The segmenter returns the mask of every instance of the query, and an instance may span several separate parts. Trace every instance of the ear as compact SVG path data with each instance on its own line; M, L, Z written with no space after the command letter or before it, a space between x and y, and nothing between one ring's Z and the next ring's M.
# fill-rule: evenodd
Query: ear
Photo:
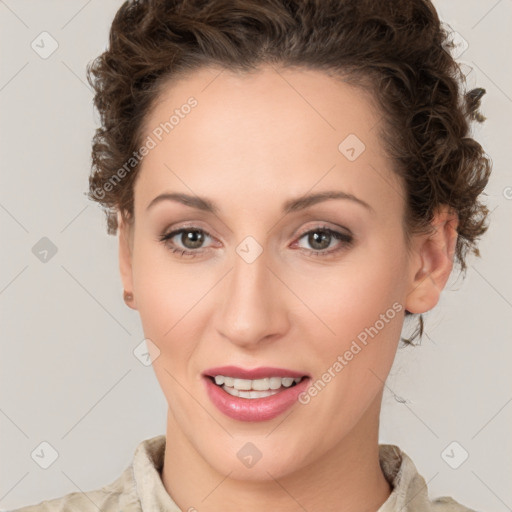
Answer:
M133 292L132 260L133 246L133 224L126 223L122 216L119 212L118 212L119 246L119 262L121 278L124 290L132 294L133 298L127 305L133 309L137 309L136 304L136 298Z
M457 237L458 218L457 214L444 205L436 211L431 225L434 231L428 234L416 235L413 244L413 254L410 261L411 280L406 300L406 310L412 313L423 313L429 311L438 303L441 293L444 288L452 270Z

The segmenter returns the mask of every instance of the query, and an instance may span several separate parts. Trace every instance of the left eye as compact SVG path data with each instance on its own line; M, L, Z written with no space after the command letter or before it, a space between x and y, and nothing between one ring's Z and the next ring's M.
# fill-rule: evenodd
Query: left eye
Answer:
M302 234L297 240L301 240L306 237L308 242L314 249L309 249L300 247L300 249L317 256L326 256L339 251L353 242L353 239L351 235L339 232L326 227L319 227ZM182 228L160 236L159 240L163 243L170 249L172 253L180 253L180 256L194 256L202 252L202 245L206 238L212 238L211 235L202 229L193 227L189 228ZM333 239L341 242L339 247L329 250L325 250L330 246ZM179 235L182 235L179 239L184 248L179 246L172 240Z

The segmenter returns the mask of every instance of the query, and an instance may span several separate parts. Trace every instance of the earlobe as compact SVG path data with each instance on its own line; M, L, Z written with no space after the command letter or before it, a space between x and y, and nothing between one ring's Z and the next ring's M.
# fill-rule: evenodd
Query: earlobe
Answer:
M119 259L120 273L124 291L123 297L127 305L133 309L137 309L135 298L133 291L132 264L132 253L133 249L132 244L132 226L127 224L120 213L118 211L119 249Z
M428 234L418 235L415 241L414 254L411 260L411 280L406 302L406 309L412 313L424 313L430 310L438 303L441 293L447 282L453 267L453 262L458 234L457 230L458 220L457 214L444 205L437 211L432 222L432 232Z

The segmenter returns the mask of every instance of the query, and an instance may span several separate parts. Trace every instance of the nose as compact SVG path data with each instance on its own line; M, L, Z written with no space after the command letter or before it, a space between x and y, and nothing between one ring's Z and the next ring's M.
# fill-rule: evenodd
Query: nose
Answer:
M241 347L248 349L260 347L262 343L269 343L284 335L289 327L288 309L286 305L290 297L286 297L286 293L292 295L283 282L279 277L279 273L271 268L266 254L264 250L254 261L247 260L235 253L233 267L226 277L226 283L219 291L219 305L216 319L218 333L232 343Z

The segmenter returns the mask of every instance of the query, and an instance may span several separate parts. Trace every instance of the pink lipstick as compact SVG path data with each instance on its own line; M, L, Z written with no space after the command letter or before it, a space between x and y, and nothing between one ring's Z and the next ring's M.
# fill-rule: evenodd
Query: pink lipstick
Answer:
M226 366L207 369L203 374L207 394L214 405L224 414L231 418L241 421L268 421L280 415L290 408L297 400L299 395L307 389L311 381L310 375L303 372L273 367L262 367L251 370L233 366Z

